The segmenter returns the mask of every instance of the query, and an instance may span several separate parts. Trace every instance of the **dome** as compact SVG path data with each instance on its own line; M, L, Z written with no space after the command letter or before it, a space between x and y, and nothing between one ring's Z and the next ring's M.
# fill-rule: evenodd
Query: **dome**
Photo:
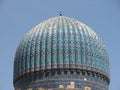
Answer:
M82 23L77 20L63 16L58 16L49 19L39 24L33 28L27 33L26 34L21 41L16 51L15 59L14 64L14 81L16 81L21 77L25 75L30 73L34 74L36 72L47 71L51 72L53 70L68 70L66 71L73 70L81 70L90 71L96 73L97 77L97 74L102 75L109 81L109 61L107 52L105 46L103 42L97 34L89 27Z

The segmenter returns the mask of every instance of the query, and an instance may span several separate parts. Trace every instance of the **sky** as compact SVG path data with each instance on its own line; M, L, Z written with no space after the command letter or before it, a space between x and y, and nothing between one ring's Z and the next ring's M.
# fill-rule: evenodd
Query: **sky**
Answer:
M120 90L120 0L0 0L0 90L14 90L13 83L13 65L15 53L17 47L20 41L25 34L27 32L33 27L35 26L41 22L49 18L54 17L59 15L59 11L62 10L64 16L70 17L78 20L84 23L90 27L99 35L106 45L110 60L110 81L111 81L109 90Z

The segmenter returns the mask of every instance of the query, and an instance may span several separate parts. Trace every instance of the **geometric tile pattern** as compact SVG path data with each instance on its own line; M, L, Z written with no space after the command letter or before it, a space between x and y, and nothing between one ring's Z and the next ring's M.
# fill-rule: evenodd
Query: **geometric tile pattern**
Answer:
M103 42L97 34L90 28L77 20L63 16L58 16L49 19L41 23L33 28L27 33L26 34L21 41L16 51L16 53L14 63L14 80L15 80L23 75L30 73L38 72L42 71L51 70L69 69L68 70L74 69L81 70L86 70L99 73L100 74L104 75L109 78L109 60L107 52L105 46Z

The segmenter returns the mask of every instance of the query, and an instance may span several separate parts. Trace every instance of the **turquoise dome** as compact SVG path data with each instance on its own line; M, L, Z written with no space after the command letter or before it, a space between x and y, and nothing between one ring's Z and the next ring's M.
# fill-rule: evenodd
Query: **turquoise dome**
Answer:
M97 34L90 28L77 20L63 16L58 16L49 19L41 23L33 28L24 36L19 45L16 51L15 59L14 64L14 78L18 78L18 77L27 73L42 71L47 70L52 70L57 69L55 70L66 69L76 69L92 71L107 76L109 79L109 60L104 43L103 42Z

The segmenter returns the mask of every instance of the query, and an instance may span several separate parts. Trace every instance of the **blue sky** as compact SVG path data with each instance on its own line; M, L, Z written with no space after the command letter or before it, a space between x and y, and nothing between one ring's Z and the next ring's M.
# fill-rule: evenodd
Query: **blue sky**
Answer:
M17 47L20 41L26 32L28 32L31 28L35 26L41 22L49 18L56 16L58 16L60 10L64 11L63 12L63 15L66 16L76 19L84 23L93 29L102 39L105 43L109 54L110 60L110 65L111 73L110 71L111 79L110 90L120 90L120 58L119 60L120 52L120 1L118 0L0 0L0 90L13 90L13 64L16 47Z

